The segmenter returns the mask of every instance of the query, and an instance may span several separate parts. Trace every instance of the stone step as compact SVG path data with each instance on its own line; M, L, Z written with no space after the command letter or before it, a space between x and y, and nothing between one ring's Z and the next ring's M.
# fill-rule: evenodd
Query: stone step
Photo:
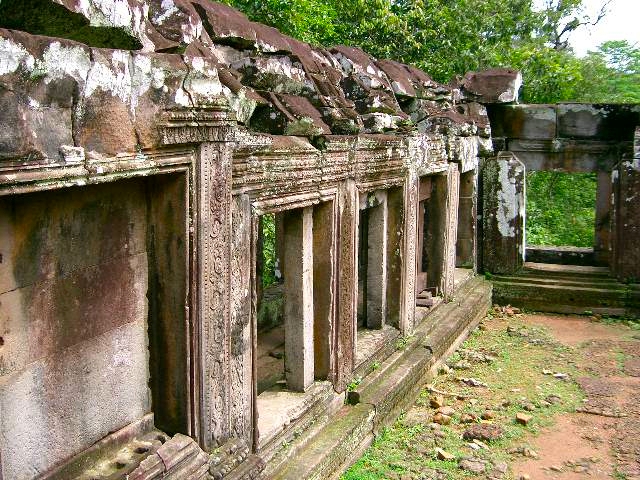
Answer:
M545 284L539 280L535 282L528 282L516 280L506 277L494 282L494 303L505 305L507 304L532 310L549 312L582 314L588 312L610 315L621 315L633 312L640 303L638 288L630 288L626 285L617 283L612 285L606 284L577 285L573 282L564 283L551 281Z
M342 407L336 415L332 416L316 435L306 440L303 446L294 446L296 452L275 471L270 473L269 478L281 480L320 479L324 480L337 479L344 470L363 453L383 427L395 421L399 413L413 402L421 387L431 376L444 356L458 345L484 316L491 303L491 284L477 276L467 282L457 291L453 302L438 304L418 326L412 336L405 338L406 343L389 357L354 389L360 403Z
M616 281L610 278L594 277L550 277L539 275L528 275L524 273L519 275L509 276L496 275L492 277L492 281L496 282L517 283L524 283L546 285L557 285L571 287L571 286L580 287L586 287L600 289L626 290L627 286Z
M530 272L539 272L550 276L571 274L586 275L594 277L609 277L611 276L608 268L604 267L588 266L566 265L551 264L530 262L524 262L524 270Z

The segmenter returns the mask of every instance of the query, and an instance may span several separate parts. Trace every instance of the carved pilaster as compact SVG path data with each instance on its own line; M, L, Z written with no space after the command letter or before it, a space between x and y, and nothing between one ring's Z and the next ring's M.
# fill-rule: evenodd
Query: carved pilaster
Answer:
M447 176L446 199L445 233L444 252L443 258L444 262L442 280L443 281L442 290L444 294L445 301L449 301L453 295L454 289L454 282L456 255L456 248L458 221L458 213L459 191L460 176L457 164L449 164L449 168Z
M232 352L231 334L231 257L231 225L232 146L235 122L229 116L225 105L222 101L219 105L209 105L205 108L170 111L164 113L165 125L160 129L165 144L198 144L195 150L194 181L191 198L192 212L192 228L195 247L190 254L192 270L191 275L192 306L190 314L190 322L192 326L191 357L193 376L193 415L199 442L204 449L208 450L224 442L230 437L232 427L230 417L232 389L231 373L230 369Z
M341 184L338 190L339 239L338 252L338 298L337 339L335 351L336 355L336 369L335 386L338 391L344 390L350 381L350 377L354 367L355 356L356 326L357 278L356 248L357 236L358 201L356 188L354 180L347 180Z
M230 392L231 398L230 413L231 435L243 439L249 444L253 442L252 431L253 400L252 361L252 332L251 319L252 311L251 279L252 275L251 240L252 229L251 206L248 195L238 195L233 197L232 206L232 222L231 285L231 323L230 330L231 334L230 345L231 362L230 369Z
M230 276L231 245L230 238L231 216L230 212L231 198L231 156L224 144L204 143L199 147L198 176L198 211L199 215L198 242L199 261L198 284L198 311L200 315L201 337L201 361L203 382L202 386L203 440L206 447L212 447L227 439L229 432L229 370Z
M402 279L402 299L400 311L400 319L399 326L401 331L404 335L411 333L415 326L416 283L417 259L416 250L417 246L418 226L418 180L416 174L412 172L406 178L404 189L404 255L402 268L403 272Z

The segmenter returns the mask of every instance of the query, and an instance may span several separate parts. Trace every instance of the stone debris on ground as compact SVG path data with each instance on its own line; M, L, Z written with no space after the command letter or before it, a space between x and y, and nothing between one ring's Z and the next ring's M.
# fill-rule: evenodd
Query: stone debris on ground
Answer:
M526 426L530 423L534 416L519 412L516 415L516 422L522 425Z
M433 417L433 422L437 424L444 425L448 425L452 422L452 417L448 415L445 415L440 413L436 413Z
M479 440L485 442L489 442L497 440L503 437L505 432L503 427L499 425L489 424L476 424L467 428L464 432L462 436L465 440Z
M524 457L533 458L535 458L534 459L539 457L537 452L529 447L525 446L521 446L517 447L511 448L507 450L507 453L514 455L520 455Z
M443 407L445 404L445 400L443 395L435 395L430 398L430 406L437 409Z
M476 474L484 473L487 469L487 463L485 460L475 457L464 457L459 462L459 466L461 469L471 473Z
M473 378L460 377L456 379L459 382L467 385L473 387L482 387L487 388L488 386L489 385L477 379Z
M436 455L439 460L449 461L453 461L456 457L452 454L446 451L441 448L436 448Z
M492 316L500 318L501 317L512 317L523 314L522 313L521 309L514 307L510 305L502 306L494 304L490 313Z
M453 407L449 406L443 406L439 408L438 408L436 412L447 416L452 416L454 415L456 411Z
M636 463L634 455L640 448L625 443L640 444L609 427L595 427L578 435L572 432L566 434L594 446L596 456L572 455L573 448L567 440L566 449L556 444L552 448L545 445L547 432L554 429L552 419L555 415L572 416L582 415L581 422L590 422L584 418L601 416L608 425L617 425L640 436L640 422L634 418L640 410L640 399L621 404L617 386L606 377L590 376L580 377L585 360L579 355L583 348L589 357L587 365L595 364L591 373L597 375L606 368L611 368L611 375L626 375L620 366L622 354L618 353L617 363L604 361L602 357L624 351L624 362L632 362L640 352L612 343L595 356L582 344L570 351L545 330L533 322L524 323L520 318L528 320L528 316L501 308L492 310L494 319L484 319L488 329L477 332L478 340L457 350L448 360L450 370L425 387L426 398L414 408L427 413L421 416L425 430L433 439L427 456L449 464L446 469L448 479L477 478L485 480L547 478L560 478L578 475L593 478L611 478L613 465L628 478L640 478L640 463ZM480 338L485 335L497 335L506 346L520 345L524 352L546 352L547 356L531 362L521 374L522 378L503 384L500 375L510 375L504 356L495 340L483 344ZM603 454L607 445L617 449L608 464ZM462 366L473 374L460 378L454 374ZM587 395L585 401L573 392L580 392L579 385ZM433 477L410 476L411 479ZM451 462L458 468L451 471ZM603 470L610 473L602 476Z

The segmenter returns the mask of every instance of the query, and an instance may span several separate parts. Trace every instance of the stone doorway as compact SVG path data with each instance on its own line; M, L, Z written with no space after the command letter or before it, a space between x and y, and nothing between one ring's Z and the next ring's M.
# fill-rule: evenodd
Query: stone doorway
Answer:
M286 429L289 424L303 414L319 391L332 388L328 381L331 375L331 341L334 313L334 272L335 268L334 201L326 201L315 205L257 216L256 263L256 281L254 286L257 298L255 371L256 375L258 449L264 448ZM263 278L274 279L267 287L263 282Z
M444 284L445 244L447 224L446 223L447 179L446 175L433 175L435 176L422 177L419 182L417 260L416 291L416 305L422 307L432 307L444 294Z
M611 174L603 172L588 172L532 171L527 173L526 204L526 262L567 265L598 266L606 266L608 262L611 225Z
M101 478L130 471L171 433L193 434L191 351L191 328L188 316L188 235L187 186L185 175L173 174L9 196L0 199L0 250L2 254L0 296L0 335L3 340L3 358L13 361L0 364L0 442L4 476L14 479L30 479L49 471L53 478L75 478L87 464L82 455L93 456L92 446L100 442L99 458L107 458L130 441L135 445L115 462L105 462L92 478Z

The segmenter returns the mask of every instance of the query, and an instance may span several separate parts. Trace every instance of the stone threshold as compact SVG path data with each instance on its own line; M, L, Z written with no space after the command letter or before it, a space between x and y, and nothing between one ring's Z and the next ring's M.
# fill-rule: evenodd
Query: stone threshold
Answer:
M371 373L382 362L392 354L395 349L395 345L400 336L399 330L386 324L382 329L373 330L365 329L359 329L357 333L356 355L355 360L356 366L354 370L354 378L364 377Z
M264 478L283 480L320 479L337 479L368 447L384 426L393 422L402 411L412 403L423 385L433 376L438 366L449 353L453 352L482 319L491 305L492 285L480 277L474 277L461 284L454 296L454 301L441 304L426 315L410 337L404 337L402 344L358 385L353 389L350 398L359 398L359 403L352 405L339 404L336 410L328 409L310 425L310 429L301 433L271 458L264 473Z

